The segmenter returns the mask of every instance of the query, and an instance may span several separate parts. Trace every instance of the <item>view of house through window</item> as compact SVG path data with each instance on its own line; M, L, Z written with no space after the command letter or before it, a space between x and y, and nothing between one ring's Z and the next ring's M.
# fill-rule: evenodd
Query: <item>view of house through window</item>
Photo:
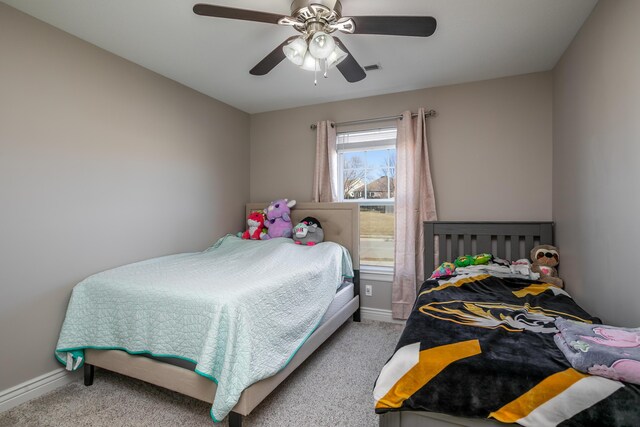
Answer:
M338 133L337 140L339 163L339 183L341 191L341 201L360 202L360 262L364 265L393 267L394 249L394 215L396 140L397 132L395 128L389 128L356 132Z

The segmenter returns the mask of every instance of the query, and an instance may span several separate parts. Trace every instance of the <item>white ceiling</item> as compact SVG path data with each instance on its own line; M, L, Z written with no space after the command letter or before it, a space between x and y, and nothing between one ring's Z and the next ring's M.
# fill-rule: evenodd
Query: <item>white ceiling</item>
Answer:
M380 63L383 70L371 72L359 83L348 84L337 70L330 70L329 79L320 79L317 88L313 84L313 73L301 70L285 60L266 76L251 76L248 71L277 45L296 32L291 28L268 24L197 16L192 11L193 4L207 0L2 0L7 4L124 58L247 112L254 113L353 98L515 75L552 69L598 0L343 0L343 15L430 15L438 19L438 28L431 38L419 38L367 35L342 35L341 39L361 65ZM209 0L213 4L270 12L289 15L289 0Z

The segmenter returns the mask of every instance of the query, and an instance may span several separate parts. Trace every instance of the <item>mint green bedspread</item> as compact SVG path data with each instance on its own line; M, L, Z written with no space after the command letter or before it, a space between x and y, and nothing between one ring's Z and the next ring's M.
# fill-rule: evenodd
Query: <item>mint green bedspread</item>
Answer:
M196 373L217 382L217 391L210 415L214 421L221 421L236 404L242 391L253 383L273 375L285 366L318 325L343 279L354 275L348 250L337 244L326 242L311 247L296 245L289 239L281 238L263 241L247 241L228 235L203 252L172 255L127 265L90 276L74 287L56 350L56 358L71 370L82 367L84 348L121 349L130 353L177 357L196 363Z

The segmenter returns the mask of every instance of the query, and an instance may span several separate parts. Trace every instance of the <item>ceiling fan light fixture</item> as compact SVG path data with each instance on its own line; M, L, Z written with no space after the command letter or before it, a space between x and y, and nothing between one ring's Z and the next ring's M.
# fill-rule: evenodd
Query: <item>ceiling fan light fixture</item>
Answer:
M327 67L331 68L332 67L337 65L345 59L347 58L348 54L341 49L337 46L336 45L333 51L327 58Z
M302 37L298 37L290 43L286 45L282 48L285 55L290 61L296 65L301 66L303 63L305 58L305 54L307 54L307 45L306 40Z
M316 59L308 50L306 54L305 54L303 63L300 66L301 69L308 71L317 71L319 68L318 59Z
M309 51L315 58L320 59L325 59L329 57L335 48L335 42L332 36L322 31L316 31L312 36L309 42Z

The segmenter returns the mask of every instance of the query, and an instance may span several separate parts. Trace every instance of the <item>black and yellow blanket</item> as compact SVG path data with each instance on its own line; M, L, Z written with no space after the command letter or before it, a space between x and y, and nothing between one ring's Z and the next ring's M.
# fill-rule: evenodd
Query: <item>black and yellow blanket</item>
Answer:
M477 276L461 276L424 282L394 354L381 371L374 389L377 413L398 410L422 410L465 417L486 418L529 426L547 426L552 425L575 426L599 425L608 426L640 426L640 387L574 371L554 342L553 337L556 332L554 321L557 316L590 323L600 323L599 319L592 317L576 304L566 292L551 285L529 280L481 275Z

